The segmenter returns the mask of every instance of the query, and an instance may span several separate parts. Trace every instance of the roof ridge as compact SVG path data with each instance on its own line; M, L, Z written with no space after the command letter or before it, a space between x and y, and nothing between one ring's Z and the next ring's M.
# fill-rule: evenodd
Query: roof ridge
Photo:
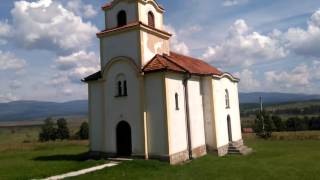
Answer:
M164 57L164 58L177 66L182 69L189 73L190 73L189 70L186 69L186 68L179 64L170 59L170 56L169 56L165 54Z

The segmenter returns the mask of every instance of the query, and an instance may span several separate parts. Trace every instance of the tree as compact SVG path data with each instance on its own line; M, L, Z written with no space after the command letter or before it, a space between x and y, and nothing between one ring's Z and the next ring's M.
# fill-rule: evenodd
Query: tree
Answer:
M56 140L56 133L57 129L56 129L54 124L51 118L47 118L41 128L41 131L39 135L39 141L43 142L53 140L53 141Z
M56 132L56 138L59 139L63 140L65 139L69 139L70 135L68 125L67 127L67 123L66 119L62 118L57 120L57 124L58 128Z
M271 120L269 114L265 111L261 111L263 112L258 113L256 118L255 121L255 129L254 127L257 136L261 137L266 139L271 137L272 133L272 132L275 128L274 127L273 121Z
M281 117L275 115L271 117L272 120L275 126L275 130L278 132L284 131L285 130L285 126L281 118Z
M78 133L77 133L79 138L83 140L88 139L89 137L89 124L87 122L83 122L80 127L80 129Z

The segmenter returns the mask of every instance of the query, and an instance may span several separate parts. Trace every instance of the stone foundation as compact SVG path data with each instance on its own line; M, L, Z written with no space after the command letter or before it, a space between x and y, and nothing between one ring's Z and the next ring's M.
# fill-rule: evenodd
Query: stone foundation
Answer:
M187 150L171 155L170 154L169 161L171 165L175 165L186 161L189 160L189 155L188 150Z
M193 149L192 152L192 157L194 158L198 158L207 154L207 152L206 145L204 145Z
M224 156L228 154L228 149L229 145L228 144L217 148L217 149L216 152L217 150L217 155L220 156Z
M232 143L234 146L239 147L244 145L244 143L242 139L241 139L237 141L233 141Z

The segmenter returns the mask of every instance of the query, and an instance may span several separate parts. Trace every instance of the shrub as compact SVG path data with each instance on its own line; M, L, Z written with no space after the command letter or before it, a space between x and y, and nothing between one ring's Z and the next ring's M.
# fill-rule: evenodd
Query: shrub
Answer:
M285 126L281 118L281 117L274 115L276 116L272 116L271 118L275 126L275 130L278 132L284 131L285 130Z
M261 137L266 139L271 137L272 133L272 132L275 128L273 122L274 121L271 121L269 114L265 111L260 112L262 113L258 113L255 122L255 129L254 127L257 136Z
M87 122L83 122L80 127L80 129L78 133L77 134L80 139L85 140L89 138L89 124Z
M51 118L47 118L41 128L41 131L39 135L39 141L43 142L52 140L56 140L56 135L57 129L55 127L53 122Z
M62 139L60 140L69 139L70 135L68 125L67 127L67 123L66 119L62 118L57 120L57 124L58 128L56 132L56 139Z

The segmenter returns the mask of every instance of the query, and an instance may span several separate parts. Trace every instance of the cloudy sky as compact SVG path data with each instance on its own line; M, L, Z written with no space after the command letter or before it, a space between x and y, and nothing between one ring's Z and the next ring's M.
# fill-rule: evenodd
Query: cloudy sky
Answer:
M171 49L178 52L201 58L224 71L230 72L241 79L240 92L264 91L319 94L320 86L320 1L306 0L241 0L157 0L166 8L165 19L166 29L174 35L171 42ZM17 100L66 101L87 98L87 89L86 84L81 83L80 79L98 70L99 64L98 40L95 35L98 31L103 29L103 13L100 8L108 0L44 0L24 1L0 0L0 102L5 102Z

